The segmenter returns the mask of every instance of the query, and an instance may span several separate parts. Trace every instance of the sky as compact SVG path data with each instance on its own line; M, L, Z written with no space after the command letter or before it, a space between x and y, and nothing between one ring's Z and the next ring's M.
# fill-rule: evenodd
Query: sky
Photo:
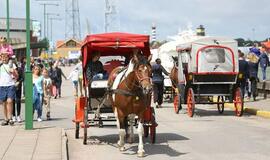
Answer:
M270 37L270 0L116 0L117 4L119 27L119 31L144 34L151 34L151 27L153 23L157 26L157 40L165 40L169 36L175 35L181 30L185 30L189 24L195 30L201 23L206 29L206 35L225 36L235 38L240 38L255 40L263 40ZM80 19L82 39L87 35L87 21L89 22L91 33L100 33L104 32L104 24L105 0L79 0ZM53 40L65 39L65 2L68 0L58 0L59 6L48 6L48 12L60 14L61 21L54 21L53 26ZM10 17L25 18L25 0L10 0ZM35 0L31 0L31 18L40 21L43 25L43 7L39 4L43 2ZM6 17L6 12L5 8L6 0L0 0L0 17ZM47 3L52 3L47 0Z

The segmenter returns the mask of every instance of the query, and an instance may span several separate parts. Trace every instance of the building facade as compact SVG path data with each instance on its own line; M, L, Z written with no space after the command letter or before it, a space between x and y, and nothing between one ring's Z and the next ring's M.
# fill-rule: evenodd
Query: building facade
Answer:
M12 46L17 57L24 57L26 52L26 19L22 18L10 18L10 42ZM37 43L40 33L40 29L38 30L40 23L37 21L35 21L31 20L30 24L30 29L31 35L30 39L31 43ZM7 31L6 18L0 18L0 36L8 37L7 36ZM34 56L38 56L38 51L37 49L33 49L32 51L32 55Z
M65 41L57 41L56 50L57 53L59 57L71 59L77 58L81 53L81 49L82 43L81 41L78 41L74 39L69 39Z

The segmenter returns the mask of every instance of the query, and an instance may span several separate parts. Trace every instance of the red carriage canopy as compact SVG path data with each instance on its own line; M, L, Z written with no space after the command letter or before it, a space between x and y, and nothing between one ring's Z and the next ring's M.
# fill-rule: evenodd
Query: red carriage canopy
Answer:
M88 62L91 58L91 55L93 51L99 51L101 54L101 56L127 56L133 53L133 49L138 49L142 51L143 55L148 56L150 55L149 39L149 35L133 34L128 33L112 32L114 33L110 33L96 34L88 35L85 39L83 45L81 49L82 53L83 63L83 68L85 68Z

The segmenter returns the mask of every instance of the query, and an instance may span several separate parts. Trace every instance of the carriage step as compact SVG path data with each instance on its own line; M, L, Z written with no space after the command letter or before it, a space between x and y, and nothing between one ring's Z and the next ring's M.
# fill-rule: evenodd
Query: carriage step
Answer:
M100 113L113 113L113 109L111 108L101 108L100 111ZM95 114L96 112L96 110L91 110L87 112L90 114Z
M147 122L149 123L145 123L142 125L151 127L154 126L152 127L157 127L158 125L158 123L154 122Z
M89 124L85 125L86 124L82 123L80 124L81 128L89 128L91 126Z
M114 119L101 119L102 122L112 122L116 121L115 117ZM97 119L92 119L90 120L87 121L91 123L95 122L99 122L101 120Z
M73 119L72 122L77 123L83 122L80 120Z

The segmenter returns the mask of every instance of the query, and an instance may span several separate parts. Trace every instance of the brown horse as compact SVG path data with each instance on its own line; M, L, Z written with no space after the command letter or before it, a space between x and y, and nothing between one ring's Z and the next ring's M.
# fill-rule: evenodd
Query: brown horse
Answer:
M180 93L179 93L181 89L180 88L178 78L178 57L172 57L173 61L174 61L174 65L170 73L170 77L172 85L172 87L174 90L175 91L173 96L174 98L174 105L175 111L178 115L179 112L182 108L181 101L181 97ZM182 89L183 91L183 87L181 87ZM182 90L181 92L183 92ZM176 96L175 94L176 92Z
M131 142L133 138L133 124L135 115L139 116L138 117L138 132L139 136L138 155L140 157L144 156L143 141L143 135L144 131L143 126L144 113L146 109L150 106L151 102L151 95L152 87L150 78L151 74L151 66L147 60L141 55L135 55L130 62L128 68L118 74L114 80L113 76L121 69L118 68L112 71L109 77L109 81L108 83L113 91L111 96L112 104L117 121L117 126L119 130L119 139L118 143L120 151L124 151L125 150L124 146L127 126L127 119L131 117L130 124L129 122L130 127L127 131L129 132Z
M178 64L178 60L177 57L172 57L173 61L174 61L174 65L170 73L170 77L172 84L172 86L175 90L177 88L178 80L178 66L177 68Z

